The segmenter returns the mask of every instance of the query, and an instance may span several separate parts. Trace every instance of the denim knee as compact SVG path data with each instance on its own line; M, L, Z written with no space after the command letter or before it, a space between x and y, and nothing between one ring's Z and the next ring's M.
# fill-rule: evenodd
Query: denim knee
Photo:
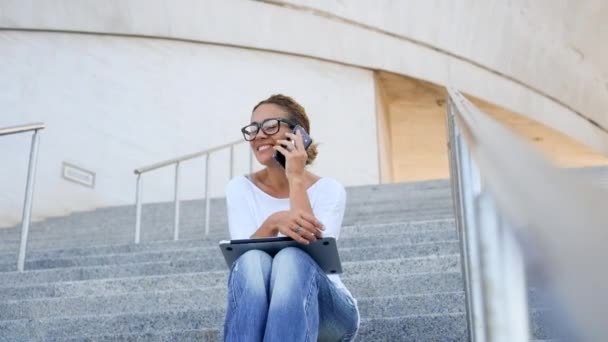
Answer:
M270 277L272 264L272 258L266 253L255 249L244 254L235 261L232 267L229 279L228 303L224 327L224 335L225 341L246 341L250 340L261 341L264 335L264 327L266 322L269 300Z
M300 249L295 247L289 247L283 249L277 253L273 260L272 266L273 272L288 272L290 273L294 271L298 268L305 266L310 265L311 258L307 253Z
M304 274L309 274L310 268L313 266L313 262L308 254L300 249L295 247L290 247L281 250L273 259L271 281L271 288L274 288L278 282L289 287L296 285L299 285L309 277Z
M243 287L261 294L267 292L269 284L273 258L268 254L259 250L252 250L245 253L236 260L232 268L231 274L231 278L235 277L238 279L233 279L244 285Z

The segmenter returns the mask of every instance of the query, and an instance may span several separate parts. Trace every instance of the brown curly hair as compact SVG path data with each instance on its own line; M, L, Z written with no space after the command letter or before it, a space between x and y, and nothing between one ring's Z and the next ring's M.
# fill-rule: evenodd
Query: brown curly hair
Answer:
M274 104L280 107L287 112L289 119L294 121L301 126L310 134L310 124L309 119L303 106L302 106L292 98L288 96L280 94L274 94L265 100L261 101L253 108L252 112L256 110L261 104ZM307 150L308 158L306 162L306 166L312 164L318 155L317 144L313 142Z

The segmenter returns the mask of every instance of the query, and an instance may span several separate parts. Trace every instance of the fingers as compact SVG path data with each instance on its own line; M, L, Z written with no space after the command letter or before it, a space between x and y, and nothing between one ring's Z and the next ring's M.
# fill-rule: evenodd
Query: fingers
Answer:
M297 233L293 230L289 228L287 228L282 231L283 234L290 237L294 240L302 244L307 245L310 243L309 240Z
M301 229L296 229L297 234L298 233L305 238L311 241L313 241L320 237L320 231L312 224L305 220L301 219L296 219L297 226L295 227L301 227Z
M316 228L314 224L302 218L296 218L295 221L296 224L301 227L311 232L315 232L316 230Z
M294 140L290 140L280 139L282 140L277 140L278 145L286 149L291 152L297 151L298 149L298 148Z
M312 232L304 228L300 227L296 226L298 227L295 227L294 232L309 242L312 242L317 240L317 239L316 235Z
M304 146L303 138L300 131L297 131L296 134L290 133L286 133L287 138L288 137L294 142L294 146L299 150Z
M289 155L290 151L289 151L282 146L280 145L276 145L272 148L286 156L287 157Z
M319 239L323 237L323 230L325 229L321 222L312 215L308 213L304 212L300 212L298 222L305 222L305 224L300 225L305 228L312 234Z
M309 213L303 211L301 212L300 213L300 217L314 225L315 227L321 230L324 230L325 228L323 224L317 219L312 215Z
M280 232L300 243L307 245L312 242L322 238L322 233L325 228L320 221L316 219L313 215L303 211L292 211L288 220L288 221L281 225Z

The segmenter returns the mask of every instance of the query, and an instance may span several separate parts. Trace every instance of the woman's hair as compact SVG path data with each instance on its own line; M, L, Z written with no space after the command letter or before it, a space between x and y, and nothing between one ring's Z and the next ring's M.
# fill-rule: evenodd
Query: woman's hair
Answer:
M267 99L260 102L253 108L254 112L261 104L274 104L280 107L286 111L290 120L294 121L301 126L310 134L310 124L309 119L304 108L291 97L280 94L276 94L271 96ZM308 157L306 165L311 165L318 155L317 144L313 142L307 150Z

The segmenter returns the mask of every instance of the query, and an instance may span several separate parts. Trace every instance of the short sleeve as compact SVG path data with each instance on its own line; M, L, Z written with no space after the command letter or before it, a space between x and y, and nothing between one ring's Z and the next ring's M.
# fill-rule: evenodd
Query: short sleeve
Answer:
M246 179L242 175L231 180L226 187L226 198L228 222L230 237L232 239L248 239L257 229L253 213L251 212L252 208L250 191L247 187Z
M346 192L343 186L338 182L332 179L322 179L325 183L317 190L320 191L316 194L312 209L315 216L325 227L325 230L322 236L339 238L341 228L345 210L346 202Z

